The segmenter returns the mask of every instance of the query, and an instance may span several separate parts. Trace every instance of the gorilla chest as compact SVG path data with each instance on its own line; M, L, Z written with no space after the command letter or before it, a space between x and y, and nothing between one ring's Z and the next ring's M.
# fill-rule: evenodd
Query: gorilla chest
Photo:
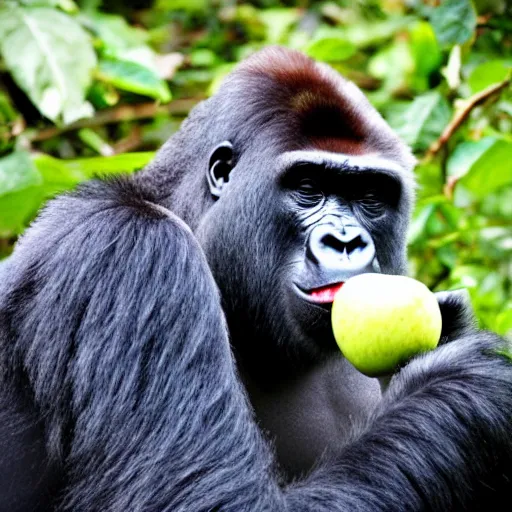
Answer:
M309 471L323 454L335 453L340 450L349 436L353 427L358 425L376 406L381 397L379 385L375 379L368 378L358 372L342 357L335 357L305 373L280 383L272 389L263 391L254 385L248 385L248 390L260 427L275 447L277 460L287 479L291 479Z

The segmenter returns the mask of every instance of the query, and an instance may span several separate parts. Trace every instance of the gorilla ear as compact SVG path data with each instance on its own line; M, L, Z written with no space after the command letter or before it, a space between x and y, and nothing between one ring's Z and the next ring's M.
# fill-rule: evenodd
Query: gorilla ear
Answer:
M224 141L217 146L213 151L210 157L207 175L207 179L211 194L214 198L218 199L229 180L229 175L234 165L234 154L232 144L228 141Z

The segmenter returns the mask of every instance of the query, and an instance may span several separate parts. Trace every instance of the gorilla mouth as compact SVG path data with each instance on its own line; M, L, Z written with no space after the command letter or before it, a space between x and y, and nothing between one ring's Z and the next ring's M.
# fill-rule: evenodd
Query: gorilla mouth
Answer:
M323 304L327 304L332 303L337 292L340 290L344 283L342 282L340 283L336 283L310 290L308 294L313 302Z
M345 282L336 282L338 283L333 283L320 287L307 290L298 287L301 293L307 301L317 304L322 304L326 305L332 303L336 294L341 288Z

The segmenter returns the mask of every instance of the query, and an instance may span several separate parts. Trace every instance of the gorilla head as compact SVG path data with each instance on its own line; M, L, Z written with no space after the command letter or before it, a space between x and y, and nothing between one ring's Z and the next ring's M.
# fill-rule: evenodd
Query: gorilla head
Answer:
M234 346L250 359L278 358L280 363L315 359L335 347L329 325L329 309L335 289L349 277L364 272L404 273L406 266L405 235L413 197L412 156L358 89L327 66L314 62L300 53L278 48L267 48L245 61L231 74L213 97L195 108L179 132L162 149L154 162L141 177L145 183L149 174L154 189L165 191L164 201L192 227L201 243L220 288Z

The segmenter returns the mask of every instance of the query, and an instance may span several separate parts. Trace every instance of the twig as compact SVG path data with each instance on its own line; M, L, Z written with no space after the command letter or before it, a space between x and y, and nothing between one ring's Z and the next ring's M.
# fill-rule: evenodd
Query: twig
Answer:
M173 101L166 105L160 105L152 102L133 105L123 105L113 108L99 111L94 117L83 119L62 127L50 127L27 135L27 139L31 142L36 142L46 140L64 133L84 128L90 128L120 122L154 117L159 114L186 115L202 98L187 98Z
M139 147L142 142L142 131L140 126L134 125L128 136L120 140L113 145L113 147L115 154L119 154L127 152L133 151Z
M431 145L426 154L425 158L428 159L436 155L439 151L449 140L466 119L474 108L490 97L501 92L504 89L511 84L511 79L507 79L499 83L490 86L462 102L462 106L456 111L452 119L438 139L433 143Z

